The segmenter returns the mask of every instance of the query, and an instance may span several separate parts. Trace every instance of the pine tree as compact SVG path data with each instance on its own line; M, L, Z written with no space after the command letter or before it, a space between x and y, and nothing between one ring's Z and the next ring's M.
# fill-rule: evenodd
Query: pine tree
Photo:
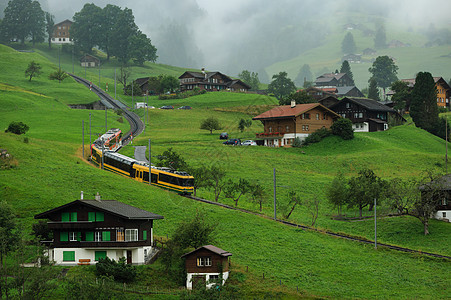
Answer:
M353 54L355 53L357 49L352 33L348 32L345 36L342 42L342 52L345 54Z
M368 98L371 99L375 100L380 101L380 97L378 88L377 87L377 83L375 79L374 78L370 80L368 91Z
M437 97L437 92L434 80L432 76L429 72L419 72L416 77L415 84L411 94L410 114L416 126L431 132L435 127L439 120L438 114Z
M351 80L352 80L352 84L350 85L355 85L353 77L353 73L352 73L350 65L348 61L346 60L344 60L342 64L340 69L340 73L346 73Z
M310 82L313 80L313 76L309 65L308 64L304 64L300 69L300 70L297 76L294 81L294 84L295 82L296 86L301 87L301 86L305 88L305 84L306 82Z
M375 34L374 43L376 49L382 49L387 47L386 40L386 35L385 28L382 26L380 26Z

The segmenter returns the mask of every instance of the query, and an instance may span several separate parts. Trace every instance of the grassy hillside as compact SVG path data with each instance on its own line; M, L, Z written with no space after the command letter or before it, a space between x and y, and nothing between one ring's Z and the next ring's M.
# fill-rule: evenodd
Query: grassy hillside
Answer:
M430 71L434 76L441 76L448 81L451 77L451 72L448 67L451 62L450 54L451 50L450 45L430 47L424 47L428 40L421 32L424 28L417 27L412 29L403 24L393 23L397 20L385 20L387 43L393 40L397 40L412 46L399 48L390 48L378 50L376 54L371 56L362 56L362 60L370 60L379 56L387 55L395 58L398 68L398 78L414 78L419 71ZM342 27L349 22L362 25L369 29L375 30L374 21L360 15L345 15L340 23L328 24L332 31L327 37L323 45L300 54L296 57L289 60L276 63L265 69L269 77L281 71L286 71L291 79L295 79L304 63L309 65L315 78L325 72L332 72L341 67L343 54L341 50L342 41L347 32L352 32L357 49L357 54L361 54L365 48L374 48L374 36L364 36L362 31L357 29L346 30ZM361 89L368 86L368 80L371 76L367 69L372 66L370 62L351 63L351 67L357 87Z
M93 117L93 126L102 132L104 124L104 111L70 110L64 104L72 102L65 92L73 87L73 94L85 95L86 99L92 95L87 89L68 80L60 84L47 80L45 74L30 83L22 76L28 62L33 59L44 65L44 74L55 66L36 53L17 53L5 47L0 47L0 68L8 71L0 73L0 82L7 83L11 90L0 90L0 128L4 128L12 121L23 121L31 127L27 135L29 142L24 144L24 137L0 132L0 148L6 148L16 159L18 167L0 171L0 198L12 204L28 231L35 214L77 199L81 190L92 196L98 191L104 199L115 199L162 215L166 218L155 223L155 234L159 236L171 236L180 220L193 215L197 209L203 211L218 224L216 245L233 253L232 264L241 269L249 265L248 278L260 278L262 291L248 291L258 298L259 293L279 291L281 282L284 290L293 293L299 288L300 294L336 298L448 298L451 281L449 277L449 262L401 253L329 237L319 233L290 228L269 219L199 203L156 188L96 168L81 158L81 119L87 122L89 112ZM377 174L386 178L415 176L427 168L442 170L444 142L411 125L400 126L385 132L358 134L354 140L347 142L331 137L318 144L301 149L278 149L262 147L229 147L222 145L217 135L199 129L200 121L209 116L217 117L232 137L249 138L262 131L262 125L256 122L242 134L237 128L239 119L249 118L255 109L254 105L268 105L276 103L274 99L256 95L212 93L173 102L152 99L150 104L192 105L193 110L149 110L150 120L145 132L134 140L134 145L147 145L148 138L152 138L152 153L158 154L170 147L182 155L189 164L217 164L225 168L228 178L243 178L258 181L267 187L267 201L264 205L264 213L272 216L272 170L277 169L278 203L286 202L285 195L289 188L300 190L303 198L316 197L321 200L320 215L316 226L372 238L373 221L347 222L333 221L330 216L335 213L325 201L324 190L339 170L351 176L364 167L373 168ZM379 219L378 240L406 246L451 255L448 245L451 244L450 224L436 221L431 222L431 236L423 237L421 223L411 217ZM305 207L297 208L290 220L305 224L309 224L309 213ZM117 114L109 113L110 126L128 129L126 123L119 123ZM257 210L257 205L245 196L239 202L240 207ZM211 191L201 190L199 195L211 199ZM128 145L122 152L130 155L134 149ZM246 280L246 287L252 289L253 281ZM220 201L231 204L229 200L221 197ZM356 212L348 209L347 214L352 216ZM85 134L85 143L89 143L89 136Z

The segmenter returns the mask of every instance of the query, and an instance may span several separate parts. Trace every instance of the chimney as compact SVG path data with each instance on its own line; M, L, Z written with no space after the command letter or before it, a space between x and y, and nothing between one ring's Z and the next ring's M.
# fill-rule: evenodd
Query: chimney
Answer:
M81 191L81 194L80 199L83 200L83 191Z
M95 196L95 200L99 202L101 202L101 197L98 191L97 194Z
M297 107L296 106L296 101L295 100L291 100L291 108Z

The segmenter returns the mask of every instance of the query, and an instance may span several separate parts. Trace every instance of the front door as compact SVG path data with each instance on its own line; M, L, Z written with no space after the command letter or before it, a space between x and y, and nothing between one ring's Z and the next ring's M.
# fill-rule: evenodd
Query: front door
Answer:
M192 285L193 289L205 289L206 285L206 275L193 275L192 280Z
M132 262L132 252L131 250L127 250L127 264L131 264Z

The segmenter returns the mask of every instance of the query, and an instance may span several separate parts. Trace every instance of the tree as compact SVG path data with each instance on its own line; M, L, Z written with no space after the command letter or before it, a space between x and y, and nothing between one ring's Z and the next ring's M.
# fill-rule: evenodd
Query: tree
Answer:
M5 132L10 132L19 135L24 134L29 130L29 126L25 124L22 122L13 122L15 121L11 122Z
M208 183L208 187L212 188L214 192L215 197L215 201L217 202L224 186L224 180L226 173L224 169L215 165L212 165L207 171L211 180Z
M239 79L250 86L252 91L258 90L260 85L260 81L258 77L258 73L251 72L247 70L243 70L240 74L238 74Z
M121 64L126 64L132 56L132 37L138 34L138 28L134 21L134 17L131 9L125 8L120 13L112 28L111 37L111 43L109 46L112 55L116 56Z
M132 94L137 96L142 95L143 92L140 87L138 83L134 81L133 82L128 84L126 88L125 93L127 95L132 95ZM133 87L133 94L132 91L132 85Z
M355 85L353 75L349 62L346 60L345 59L342 63L340 70L340 73L346 73L348 76L352 81L351 85Z
M394 178L389 181L387 185L386 197L389 202L390 208L395 210L400 215L405 214L409 214L412 207L416 200L418 192L418 183L416 179L409 180L405 180L398 178Z
M373 66L369 68L369 72L372 73L372 77L368 80L375 79L378 86L382 88L384 92L384 100L385 98L385 89L390 86L393 82L398 80L397 76L396 76L398 68L390 57L386 56L378 56L372 65Z
M300 69L300 70L297 76L294 81L295 85L300 87L301 86L305 88L307 88L306 84L311 83L313 80L313 76L309 65L308 64L304 64Z
M375 34L374 43L375 48L378 49L382 49L387 47L386 40L386 34L384 26L380 26L377 30Z
M8 4L4 11L4 17L2 23L2 28L3 34L6 40L10 41L15 38L21 41L22 44L24 44L26 38L30 35L31 31L33 25L31 21L32 15L32 11L30 8L32 4L31 0L10 0Z
M0 204L0 263L1 275L8 276L5 270L4 259L7 254L14 249L17 244L19 240L19 234L17 230L16 217L12 209L5 201L1 201ZM7 299L8 297L7 293L8 291L6 276L5 278L0 280L0 297L3 298L2 296L6 293Z
M384 182L370 169L364 169L358 172L358 176L353 177L348 180L349 191L348 196L347 203L349 207L357 207L359 210L359 217L362 218L362 212L363 208L369 206L371 211L374 204L374 199L381 200L383 194L384 186Z
M126 65L121 65L120 69L119 76L117 76L117 81L119 81L123 86L124 95L126 92L127 82L131 75L131 68L124 66Z
M110 47L113 42L114 36L113 29L121 12L121 8L115 5L107 4L101 11L102 18L101 19L101 27L102 29L100 33L99 40L99 47L106 52L107 56L107 61L110 61L111 51Z
M158 167L165 167L169 168L173 170L184 170L188 169L188 166L184 159L175 151L170 147L161 154L163 155L158 156L159 161L157 164Z
M279 104L282 105L290 105L291 101L295 101L296 104L300 104L313 103L318 102L304 90L301 90L296 92L289 94L288 97L282 98L279 100Z
M300 198L296 191L292 190L291 190L287 193L288 203L288 204L284 212L281 213L283 213L283 217L288 220L292 213L295 209L298 204L301 205L301 203L302 203Z
M53 33L54 21L54 16L48 12L45 12L45 26L46 32L48 36L47 38L48 40L49 49L51 49L51 41Z
M209 117L201 122L200 129L207 130L211 131L210 132L211 135L213 131L213 130L217 130L221 129L221 126L218 119L214 117Z
M193 185L194 191L193 195L196 196L197 190L200 188L208 187L211 183L210 173L208 167L204 165L200 164L202 165L190 166L189 166L187 170L189 174L193 176L194 178L194 183Z
M286 77L289 75L285 72L281 72L278 74L276 74L272 76L272 81L268 86L268 92L274 94L276 98L280 100L282 98L288 95L296 90L296 87L290 78Z
M98 45L102 45L102 24L103 16L102 9L94 4L86 3L83 7L80 12L76 12L73 17L73 23L70 29L70 35L73 39L75 45L85 53L91 53L94 46Z
M353 36L351 32L348 32L345 36L342 42L342 52L345 54L352 54L356 53L357 48L355 43L354 40Z
M49 75L49 79L52 80L58 80L60 82L70 76L67 73L60 69L59 69Z
M406 82L400 81L397 81L393 82L390 88L393 92L394 93L391 99L393 101L395 109L402 112L403 113L410 110L411 91Z
M213 243L215 239L214 233L216 228L216 223L208 218L203 212L197 211L194 216L185 219L178 225L172 238L173 241L183 249L190 247L191 248L196 248Z
M348 197L348 189L347 181L343 174L340 171L336 176L331 183L331 185L327 188L326 195L328 200L338 211L338 215L340 215L341 208L346 204Z
M259 210L261 213L262 209L262 206L265 201L265 190L263 186L258 183L252 183L249 188L252 199L252 201L259 204Z
M130 264L127 264L125 257L121 257L117 262L113 259L106 257L104 258L100 258L96 265L96 276L104 276L108 277L111 276L115 279L113 280L124 283L127 282L131 282L137 277L137 273L136 267Z
M373 78L371 78L369 82L368 93L368 98L371 99L378 101L380 101L379 90L377 86L377 81Z
M250 183L245 179L240 178L238 182L234 182L233 180L229 179L225 186L224 190L224 194L226 198L228 198L232 199L235 203L235 207L237 207L239 199L244 195L249 192L250 187Z
M131 51L131 56L133 59L133 61L141 66L147 61L155 62L158 56L156 55L157 49L152 44L150 39L145 34L138 30L137 34L130 37ZM177 81L177 87L178 85L178 79Z
M311 226L313 227L315 224L319 214L319 206L320 202L318 198L313 198L315 199L308 198L310 199L305 199L304 204L303 202L304 205L307 209L311 216Z
M33 62L30 62L26 70L25 71L25 77L29 77L29 81L31 81L33 77L37 77L42 73L41 70L42 68L40 64L35 62L36 61L31 61Z
M45 36L46 20L44 11L42 10L40 5L38 1L33 1L29 7L27 8L32 11L28 14L30 14L29 23L30 21L30 33L33 45L33 47L37 41L39 43L44 41L45 40Z
M241 118L238 125L238 129L242 132L245 130L243 129L250 127L252 125L252 121L251 119L247 120L246 120L242 118L242 120Z
M411 93L411 97L410 114L415 125L430 132L434 129L439 120L438 114L437 97L437 92L434 80L432 76L429 72L419 72L416 77L415 84Z
M179 81L176 77L168 75L163 75L160 77L160 81L162 92L173 92L178 89L180 85Z
M345 140L349 140L354 138L354 131L352 127L352 121L348 119L344 118L340 118L332 124L331 128L332 134L339 136Z

